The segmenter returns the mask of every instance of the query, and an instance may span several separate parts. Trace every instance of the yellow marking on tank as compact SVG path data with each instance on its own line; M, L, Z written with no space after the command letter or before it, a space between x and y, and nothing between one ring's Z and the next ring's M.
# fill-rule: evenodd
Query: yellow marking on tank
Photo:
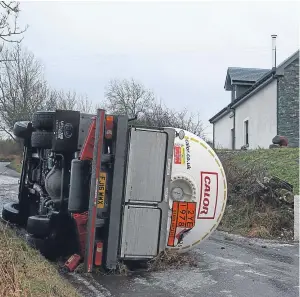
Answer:
M199 140L193 138L189 139L194 142L199 143Z
M207 151L211 154L211 156L215 157L214 153L210 150Z
M216 157L216 153L215 155L214 151L210 150L208 146L207 146L203 143L194 139L195 138L191 138L190 140L198 143L208 151L214 159L220 169L222 177L223 177L224 189L224 199L222 207L221 212L218 217L216 224L213 225L209 232L205 234L202 238L195 242L190 246L194 246L196 245L206 238L218 224L222 217L222 214L224 210L226 204L227 198L227 188L226 184L225 175L221 165L219 161ZM191 247L189 246L185 246L187 247L181 248L184 249ZM173 250L179 250L179 248L173 248ZM185 139L189 139L190 138L187 136L185 136Z
M187 136L183 137L188 140L189 140L189 137Z
M225 208L225 204L224 202L222 208L221 212L223 212L224 208Z
M201 242L201 239L197 241L192 244L192 246L196 245Z
M221 221L222 213L220 213L220 215L218 217L217 221L219 224L220 219Z
M210 234L208 233L206 233L206 235L205 235L200 239L203 240Z

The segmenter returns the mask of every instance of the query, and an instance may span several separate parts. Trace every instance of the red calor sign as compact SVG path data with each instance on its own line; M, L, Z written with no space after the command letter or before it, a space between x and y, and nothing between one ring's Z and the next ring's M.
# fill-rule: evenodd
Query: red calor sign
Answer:
M200 175L200 201L197 218L200 219L214 219L216 211L218 195L218 173L214 172L201 172Z

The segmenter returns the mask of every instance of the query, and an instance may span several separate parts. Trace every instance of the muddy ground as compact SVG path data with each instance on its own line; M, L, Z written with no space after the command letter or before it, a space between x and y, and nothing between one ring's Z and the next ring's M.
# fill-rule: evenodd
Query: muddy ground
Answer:
M77 287L82 296L93 297L206 297L251 297L255 296L268 297L299 297L299 245L295 243L286 243L254 239L250 239L219 232L215 232L210 238L201 244L199 248L193 251L198 261L198 268L184 267L174 270L170 269L166 271L146 273L139 273L129 276L107 275L85 275L71 274L66 277ZM18 174L11 170L6 168L7 163L0 163L0 209L2 204L16 199L18 184Z

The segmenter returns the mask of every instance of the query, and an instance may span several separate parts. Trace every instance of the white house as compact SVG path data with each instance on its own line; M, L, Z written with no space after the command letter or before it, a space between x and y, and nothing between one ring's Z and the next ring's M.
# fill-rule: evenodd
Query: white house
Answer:
M272 139L275 135L283 135L287 137L290 146L299 147L299 50L278 66L271 69L243 68L232 67L228 68L224 87L226 91L231 91L231 102L209 120L213 125L213 143L215 148L238 149L245 145L250 149L260 148L268 148L271 143Z

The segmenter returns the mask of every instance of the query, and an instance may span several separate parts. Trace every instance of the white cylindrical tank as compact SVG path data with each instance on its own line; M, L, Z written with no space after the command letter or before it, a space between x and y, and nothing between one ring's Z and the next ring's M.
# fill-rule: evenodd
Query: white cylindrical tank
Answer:
M208 144L200 138L190 132L179 129L176 129L176 136L174 144L173 159L170 190L169 201L168 235L167 238L167 249L176 250L179 252L185 252L195 247L210 235L217 227L224 213L227 197L227 184L224 170L220 161L216 154Z

